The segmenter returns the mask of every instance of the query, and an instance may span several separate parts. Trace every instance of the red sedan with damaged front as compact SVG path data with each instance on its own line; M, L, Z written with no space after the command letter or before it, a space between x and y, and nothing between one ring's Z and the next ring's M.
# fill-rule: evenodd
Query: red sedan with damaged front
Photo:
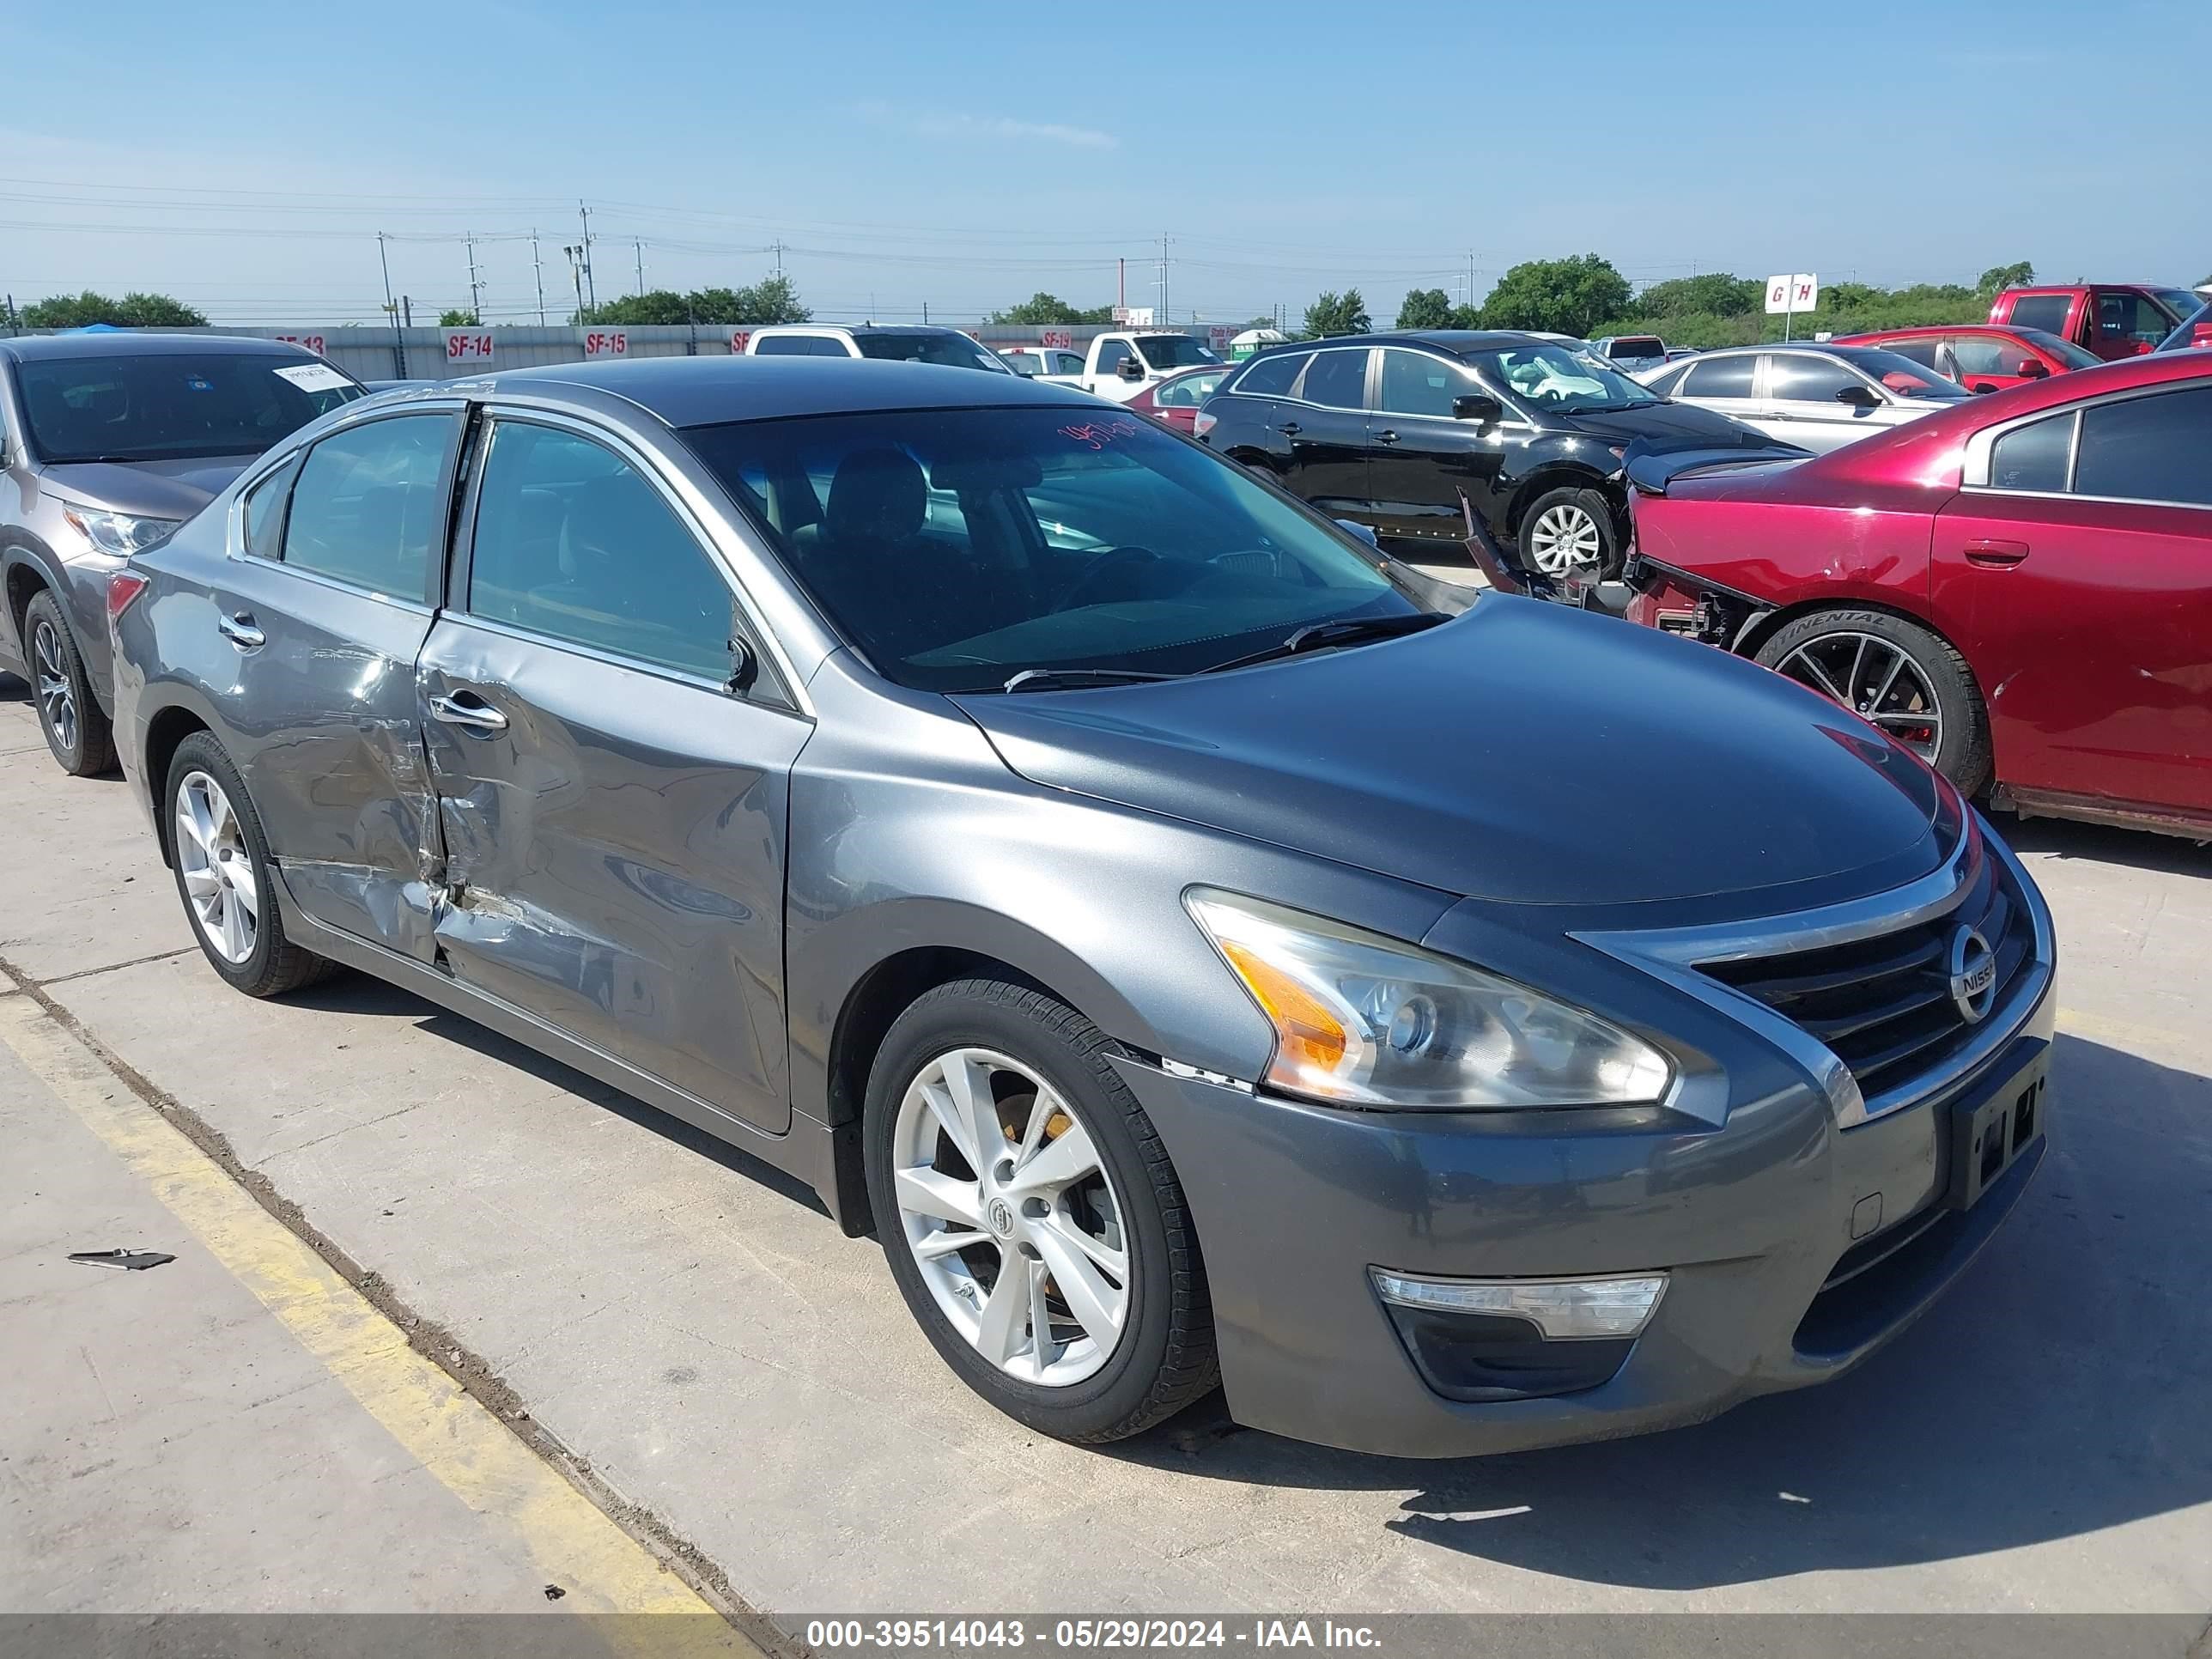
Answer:
M1746 461L1722 452L1628 455L1637 550L1630 568L1632 619L1745 653L1844 704L1917 751L1960 787L2022 811L2212 836L2212 359L2186 352L2136 358L1999 392L1811 459Z

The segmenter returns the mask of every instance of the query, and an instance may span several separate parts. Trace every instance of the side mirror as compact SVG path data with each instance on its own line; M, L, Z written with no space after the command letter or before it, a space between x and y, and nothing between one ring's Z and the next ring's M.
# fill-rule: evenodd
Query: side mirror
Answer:
M1139 380L1145 377L1144 365L1133 356L1122 358L1118 364L1116 372L1121 379L1132 381Z
M1871 388L1861 384L1852 383L1844 386L1834 394L1836 401L1855 409L1868 410L1881 406L1882 400Z
M750 644L743 639L732 637L728 640L730 672L725 687L732 695L743 695L749 692L758 678L758 661Z
M1495 424L1502 418L1504 410L1498 400L1486 392L1457 394L1452 400L1451 410L1454 419L1474 421L1482 429Z
M2027 358L2017 366L2016 373L2023 378L2032 380L2048 378L2051 373L2049 368L2040 361L2033 358Z
M1974 395L1985 395L1992 393L1999 389L1993 382L1983 381L1972 385L1968 388Z

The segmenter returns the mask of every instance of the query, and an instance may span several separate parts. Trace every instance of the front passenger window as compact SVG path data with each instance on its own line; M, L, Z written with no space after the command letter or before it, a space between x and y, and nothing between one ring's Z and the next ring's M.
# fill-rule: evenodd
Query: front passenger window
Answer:
M1401 415L1450 417L1455 394L1469 390L1466 379L1443 360L1403 349L1385 349L1379 406L1385 411Z
M735 614L732 591L705 551L654 486L606 447L566 430L504 420L494 428L483 467L470 565L468 608L475 616L627 659L720 681L729 675Z
M332 434L315 445L301 465L284 526L282 562L385 595L424 602L433 549L443 529L445 492L440 488L457 420L449 414L431 414L374 420Z

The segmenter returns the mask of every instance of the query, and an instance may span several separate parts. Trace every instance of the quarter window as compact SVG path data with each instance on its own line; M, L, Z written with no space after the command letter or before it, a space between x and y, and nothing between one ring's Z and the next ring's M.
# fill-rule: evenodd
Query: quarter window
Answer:
M2016 428L1996 440L1990 453L1990 483L1995 489L2040 493L2063 493L2067 489L2074 443L2075 414L2070 410Z
M2079 495L2212 507L2212 388L2193 388L2094 405L2083 410L2073 489Z
M1701 360L1692 364L1680 394L1690 398L1747 398L1753 396L1756 359L1751 353L1739 356Z
M1455 396L1469 389L1468 380L1444 360L1404 349L1384 350L1380 404L1382 410L1395 414L1450 417Z
M331 435L315 445L300 467L283 531L283 562L383 594L418 601L425 599L433 550L441 532L445 495L440 485L455 426L454 416L441 414L378 419Z
M503 421L495 427L483 467L470 565L468 609L479 617L651 665L720 680L728 674L735 616L731 590L697 541L650 482L604 445L561 429Z
M281 538L284 505L300 467L297 456L253 487L246 500L244 536L246 552L257 557L275 560L282 556Z
M1364 409L1368 348L1317 351L1305 373L1297 395L1305 401L1326 406L1350 410Z

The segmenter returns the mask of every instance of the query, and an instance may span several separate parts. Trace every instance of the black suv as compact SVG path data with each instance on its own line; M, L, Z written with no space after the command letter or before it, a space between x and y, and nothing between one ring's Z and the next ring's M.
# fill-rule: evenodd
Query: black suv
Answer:
M1250 357L1203 407L1195 428L1203 442L1267 474L1329 516L1366 526L1385 542L1433 544L1466 540L1464 497L1507 550L1550 576L1594 565L1609 575L1620 567L1628 528L1620 457L1640 437L1664 447L1771 446L1741 423L1702 410L1669 403L1582 349L1533 334L1486 331L1423 331L1331 339L1273 348Z

